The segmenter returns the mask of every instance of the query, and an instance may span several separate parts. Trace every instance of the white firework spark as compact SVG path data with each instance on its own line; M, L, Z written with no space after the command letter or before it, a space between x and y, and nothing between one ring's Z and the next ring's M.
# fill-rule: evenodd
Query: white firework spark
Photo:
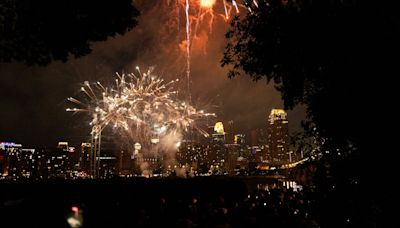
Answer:
M202 110L198 110L186 102L182 101L177 98L178 91L174 89L174 84L180 80L178 79L167 82L153 73L153 68L149 68L147 72L142 74L137 67L138 74L117 74L114 87L105 87L99 82L93 83L85 82L81 90L88 99L87 104L75 98L71 97L67 99L78 106L78 108L69 108L65 111L76 112L88 112L92 118L90 125L93 126L92 135L96 135L108 126L112 126L117 130L127 133L132 137L145 143L155 137L159 139L166 135L173 133L177 133L182 134L183 131L187 131L189 126L193 125L195 120L214 115L213 113L207 113Z

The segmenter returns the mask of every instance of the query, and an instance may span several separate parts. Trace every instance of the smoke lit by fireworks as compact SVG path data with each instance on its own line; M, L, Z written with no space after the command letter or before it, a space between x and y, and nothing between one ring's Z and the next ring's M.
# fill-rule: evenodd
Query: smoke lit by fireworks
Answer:
M145 73L141 73L137 66L137 74L118 74L113 87L107 87L98 82L92 84L86 81L81 89L87 99L87 103L71 97L67 99L79 107L75 108L69 108L65 111L76 112L88 112L92 118L90 124L93 128L92 135L99 134L106 126L111 126L116 130L121 130L137 140L143 143L149 142L153 139L162 140L163 137L173 134L177 134L181 135L183 131L187 131L189 126L193 125L195 120L205 117L215 115L211 113L207 113L202 110L197 110L186 102L182 101L177 98L177 90L174 90L174 86L178 79L167 82L154 74L152 67Z
M226 20L230 18L233 13L240 14L240 8L246 9L247 11L252 12L256 8L258 8L258 0L177 0L180 5L185 8L189 6L192 10L190 15L191 17L191 21L195 21L193 22L196 23L203 20L206 15L210 15L213 19L215 15L216 16L220 16ZM223 13L216 10L218 4L222 4L223 8Z
M213 22L216 17L220 17L226 21L229 19L233 9L236 14L239 14L240 12L239 8L244 8L248 10L248 12L252 13L254 8L258 8L258 4L257 0L243 0L238 3L234 0L176 0L177 4L176 5L184 9L185 15L186 31L186 35L185 39L180 46L184 51L186 55L186 70L187 92L190 101L191 101L190 80L190 73L191 45L197 41L200 43L205 43L204 41L200 42L201 36L198 36L198 30L202 23L206 23L209 31L211 34ZM218 2L220 2L223 6L223 13L215 9ZM180 18L180 15L174 15L175 17ZM180 12L180 10L174 10L174 12Z

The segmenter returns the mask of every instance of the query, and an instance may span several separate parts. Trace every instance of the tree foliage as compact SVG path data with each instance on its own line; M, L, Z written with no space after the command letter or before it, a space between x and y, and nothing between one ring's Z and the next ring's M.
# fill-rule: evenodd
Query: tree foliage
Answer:
M253 8L253 13L248 13L244 18L237 17L232 21L230 29L226 35L228 42L221 65L230 67L229 77L234 77L244 73L248 75L255 81L265 77L274 81L284 100L285 108L292 108L300 103L306 106L309 120L305 125L306 135L310 134L315 138L313 131L318 131L318 138L326 139L325 143L317 150L325 155L320 160L314 177L322 193L326 193L339 210L346 208L355 212L361 207L369 211L359 218L374 220L375 225L378 220L384 224L386 220L381 212L385 200L395 198L388 196L385 187L378 183L391 180L396 172L392 163L394 135L396 118L393 109L397 104L396 99L398 91L395 87L396 78L399 74L398 63L400 32L400 21L396 3L390 2L375 2L356 0L321 0L317 1L303 0L258 0L259 8ZM380 220L374 215L376 208L380 208ZM352 189L358 189L353 196L346 194ZM367 202L363 207L361 202Z
M119 34L123 34L138 24L136 18L140 12L133 6L131 0L110 1L112 0L102 1L58 0L57 1L47 0L7 0L0 3L0 61L5 62L15 61L22 62L29 65L45 65L55 60L66 61L70 55L77 58L85 55L91 53L90 42L99 41L104 41L111 36Z
M395 172L389 158L393 155L393 138L389 132L393 131L394 114L391 108L396 106L397 89L394 88L396 77L399 73L397 56L399 51L400 18L395 3L357 0L259 0L257 8L253 8L252 12L243 17L237 17L232 21L230 29L226 35L228 41L221 64L230 67L229 77L234 77L244 73L256 80L266 77L268 81L273 80L281 94L286 108L290 109L299 104L306 105L309 121L304 125L306 132L315 138L315 130L319 134L317 138L327 139L319 151L325 155L320 161L316 177L324 192L342 192L331 198L343 207L339 202L347 200L354 202L352 209L359 207L358 202L369 200L385 200L384 187L375 181L383 182L390 179ZM346 189L352 189L362 183L361 189L370 193L366 195L357 192L359 198L352 200L346 193ZM368 207L374 208L376 204L372 203Z
M390 107L386 101L393 97L392 92L387 85L381 86L375 82L389 83L392 74L397 71L396 62L392 56L397 55L400 26L399 16L392 4L353 0L323 0L319 1L297 0L261 0L258 7L244 17L237 17L232 21L230 29L226 36L228 40L221 66L230 66L229 78L244 73L256 81L264 77L275 82L277 88L281 93L286 108L292 108L298 104L305 104L309 118L323 135L333 138L337 144L346 144L350 141L360 146L370 142L371 132L365 131L366 123L370 128L379 127L378 123L372 120ZM370 122L364 122L365 118L370 118Z

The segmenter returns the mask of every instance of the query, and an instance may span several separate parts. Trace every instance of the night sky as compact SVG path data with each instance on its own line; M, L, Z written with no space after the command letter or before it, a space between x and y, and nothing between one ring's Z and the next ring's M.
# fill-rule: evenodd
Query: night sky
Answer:
M27 146L56 146L57 142L65 140L76 146L89 138L88 117L81 113L75 115L65 112L65 107L71 107L66 98L79 95L79 89L84 81L100 81L104 84L114 80L115 72L133 72L137 65L144 69L150 66L155 66L155 72L166 79L185 78L185 53L181 50L180 43L185 39L184 26L184 18L173 17L172 6L167 6L165 1L150 1L137 1L137 8L142 12L139 18L139 25L123 36L112 37L104 42L97 42L92 44L93 53L77 59L70 58L66 63L54 62L45 67L34 66L29 67L21 63L0 63L0 141L11 141L21 143ZM267 114L271 108L283 108L279 93L274 88L271 82L268 86L265 80L254 82L248 77L244 76L228 80L227 69L219 67L226 41L224 35L229 25L218 17L214 22L212 30L207 29L207 24L202 24L198 30L198 39L192 45L191 72L193 105L218 113L218 119L224 121L233 120L236 131L247 133L252 129L259 128L265 128L267 124ZM291 132L300 130L299 122L304 116L303 109L298 108L289 112L290 127ZM186 88L182 80L181 87ZM181 17L184 13L180 8Z

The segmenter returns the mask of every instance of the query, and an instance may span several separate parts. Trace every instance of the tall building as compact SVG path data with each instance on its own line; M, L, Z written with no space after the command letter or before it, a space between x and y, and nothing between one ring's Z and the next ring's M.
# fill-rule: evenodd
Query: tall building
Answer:
M60 142L62 141L58 142L58 144L57 148L64 149L62 150L68 151L69 145L68 147L68 142Z
M98 177L101 178L107 178L112 177L118 175L117 168L118 163L117 158L115 155L115 150L114 152L113 148L109 148L105 147L105 148L101 150L100 155L97 159L101 160L100 161L100 166L98 172Z
M222 122L216 122L216 124L214 126L214 132L212 134L213 141L220 142L224 143L225 141L225 134L224 127Z
M20 177L21 155L22 157L22 145L11 142L0 142L0 165L1 169L0 172L2 176L8 176L13 179L16 179Z
M32 178L38 177L39 173L39 164L40 166L39 160L41 157L35 149L22 149L21 152L19 172L20 174L21 175L27 178Z
M272 109L270 114L268 118L268 146L267 159L271 162L288 162L290 156L289 145L288 122L287 118L287 114L284 110L280 109Z
M225 135L225 142L226 144L230 144L234 143L235 132L234 129L234 122L233 120L229 120L228 122L227 129L225 133L226 137Z
M67 178L69 175L68 165L69 163L68 150L63 147L58 147L53 149L49 149L44 152L44 156L45 158L42 164L45 168L47 168L44 172L46 177L53 178Z
M244 145L245 143L245 135L243 134L235 134L234 137L234 144Z
M91 143L90 143L85 142L81 143L81 152L79 158L79 169L87 174L91 173L90 172L90 157L91 147L92 147Z

